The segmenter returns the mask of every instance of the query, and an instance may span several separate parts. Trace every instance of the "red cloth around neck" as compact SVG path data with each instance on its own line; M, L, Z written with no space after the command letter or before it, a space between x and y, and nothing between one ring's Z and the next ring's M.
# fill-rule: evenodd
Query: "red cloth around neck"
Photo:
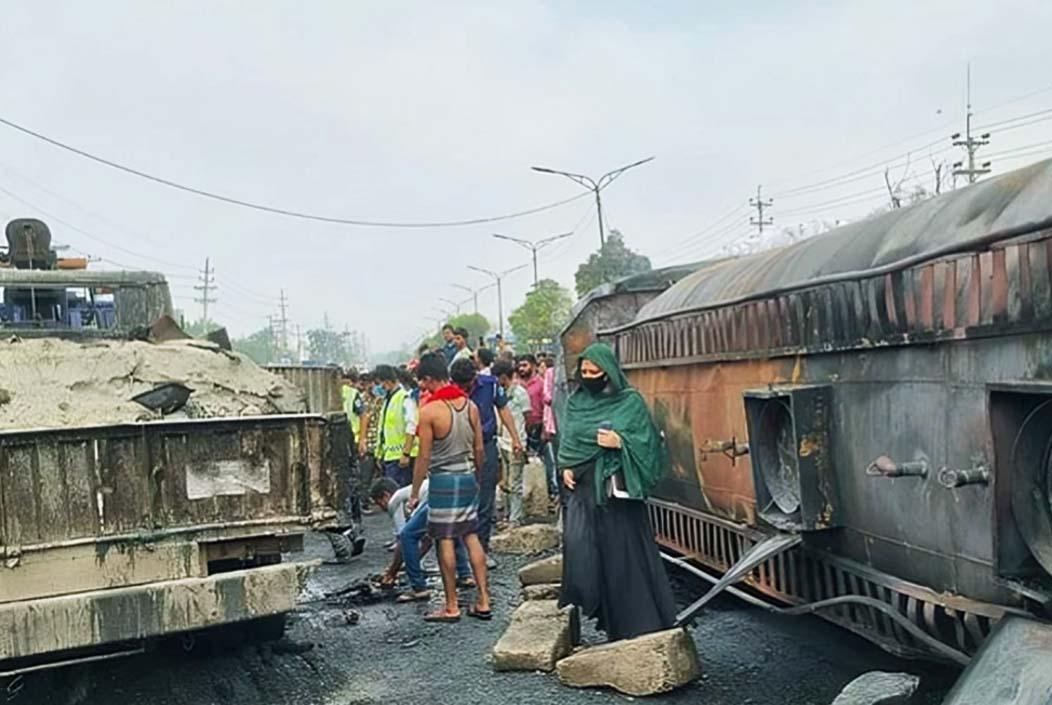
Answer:
M438 401L450 401L465 398L467 395L458 386L451 384L447 384L431 394L426 403Z

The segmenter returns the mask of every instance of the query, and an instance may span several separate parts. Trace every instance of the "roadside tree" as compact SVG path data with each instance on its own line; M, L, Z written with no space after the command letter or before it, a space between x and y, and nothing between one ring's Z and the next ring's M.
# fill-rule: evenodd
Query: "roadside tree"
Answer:
M593 253L588 260L580 265L575 274L575 287L578 297L582 297L590 291L604 283L628 276L642 273L652 270L650 259L633 251L625 245L622 232L611 228L600 251Z
M527 343L532 347L537 347L548 343L554 339L569 317L573 301L570 292L552 279L543 279L526 296L524 303L512 312L509 317L510 326L517 339Z

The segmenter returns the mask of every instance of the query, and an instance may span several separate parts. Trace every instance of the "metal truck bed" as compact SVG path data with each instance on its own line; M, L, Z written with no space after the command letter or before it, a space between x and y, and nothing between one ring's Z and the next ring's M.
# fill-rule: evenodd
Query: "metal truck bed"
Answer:
M304 531L348 526L351 493L347 422L342 414L329 416L297 415L167 421L62 429L0 432L0 620L13 635L0 641L0 662L90 644L135 639L285 612L293 605L298 591L297 566L278 567L282 553L300 548ZM230 593L230 580L240 585L233 592L249 591L237 603L210 610L208 599L184 599L179 596ZM63 633L47 629L38 621L58 609ZM271 579L253 578L254 573L276 570ZM140 613L144 599L157 609ZM276 590L283 594L252 594L252 590Z

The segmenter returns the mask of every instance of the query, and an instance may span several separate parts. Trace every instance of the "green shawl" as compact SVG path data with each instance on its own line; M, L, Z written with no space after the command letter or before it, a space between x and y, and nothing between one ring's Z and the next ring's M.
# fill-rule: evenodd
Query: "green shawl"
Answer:
M618 362L612 348L604 343L595 343L586 348L579 359L591 361L605 372L610 382L605 391L595 394L581 386L569 397L565 414L560 420L559 468L573 468L594 461L597 504L602 505L606 502L605 482L614 473L622 472L628 492L633 499L646 499L667 468L665 444L641 395L631 387ZM604 449L597 444L597 431L604 421L623 439L621 449ZM579 384L581 377L579 360L576 377Z

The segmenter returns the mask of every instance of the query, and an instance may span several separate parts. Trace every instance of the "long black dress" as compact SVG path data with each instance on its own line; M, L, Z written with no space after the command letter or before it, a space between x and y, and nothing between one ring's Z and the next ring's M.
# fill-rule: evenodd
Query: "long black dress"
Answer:
M577 605L585 617L598 619L597 626L613 641L671 628L675 621L676 607L665 569L659 553L644 502L611 498L600 508L595 503L594 464L573 468L576 482L574 491L565 490L563 560L563 580L559 606Z

